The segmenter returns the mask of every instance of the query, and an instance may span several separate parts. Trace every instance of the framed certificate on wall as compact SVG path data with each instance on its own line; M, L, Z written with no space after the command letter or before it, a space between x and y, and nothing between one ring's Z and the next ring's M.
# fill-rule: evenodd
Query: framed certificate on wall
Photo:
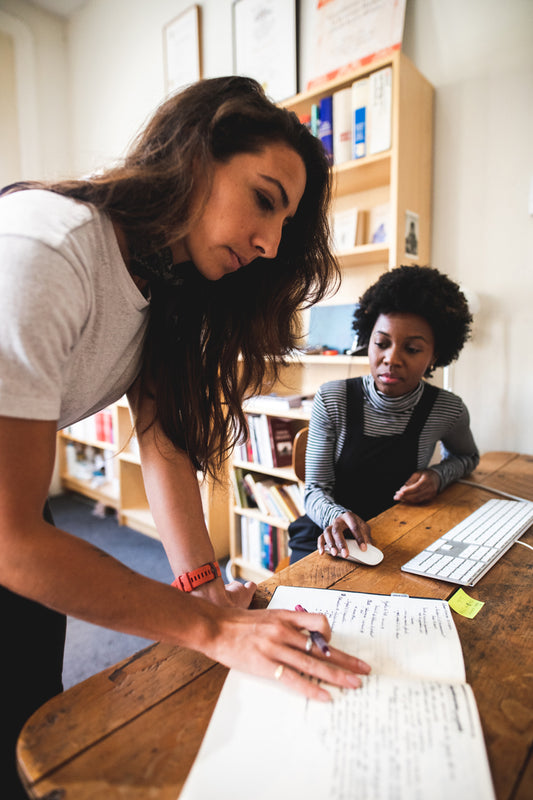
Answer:
M234 74L248 76L256 79L262 86L268 96L276 103L298 93L297 58L297 7L296 0L235 0L233 6L233 59Z
M184 11L164 26L163 35L163 42L165 82L165 92L169 94L199 80L202 76L201 71L200 16L200 9L199 5L193 5Z

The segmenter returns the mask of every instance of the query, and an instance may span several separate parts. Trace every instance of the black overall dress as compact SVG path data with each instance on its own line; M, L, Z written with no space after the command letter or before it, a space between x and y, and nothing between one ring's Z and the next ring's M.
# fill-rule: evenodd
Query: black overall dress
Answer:
M403 433L384 437L372 437L364 434L363 391L361 378L353 378L346 381L347 399L346 437L338 462L335 467L334 501L352 511L366 521L374 517L394 504L394 494L417 469L419 437L435 401L439 389L426 383L422 394ZM323 531L305 514L289 525L291 563L316 550L317 538Z

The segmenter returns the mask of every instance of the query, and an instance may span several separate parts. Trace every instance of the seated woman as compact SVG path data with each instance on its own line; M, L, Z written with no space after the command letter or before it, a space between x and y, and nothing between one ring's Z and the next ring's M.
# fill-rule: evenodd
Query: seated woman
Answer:
M434 368L448 365L457 358L470 333L472 319L467 302L458 285L437 270L429 267L403 266L386 273L364 293L355 309L353 327L360 345L367 345L371 374L360 378L330 381L322 385L315 396L310 423L306 456L305 515L290 525L291 564L318 548L321 555L327 550L333 555L348 556L345 537L355 538L363 551L372 540L367 521L399 501L414 504L428 502L451 483L474 470L480 460L470 427L468 411L460 397L421 380L431 376ZM430 465L435 447L441 441L442 461Z

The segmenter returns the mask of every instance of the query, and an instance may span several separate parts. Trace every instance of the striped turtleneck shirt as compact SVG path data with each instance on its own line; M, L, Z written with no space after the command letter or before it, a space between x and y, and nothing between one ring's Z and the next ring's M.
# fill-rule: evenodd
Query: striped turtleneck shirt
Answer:
M311 416L306 457L305 510L315 523L324 528L347 509L334 502L335 468L346 439L346 380L335 380L322 385L315 396ZM479 462L479 453L471 433L468 410L461 399L451 392L439 389L435 402L419 438L417 470L428 469L438 442L441 448L441 462L431 464L431 468L439 475L440 490L474 470ZM363 378L364 408L363 430L367 437L381 437L404 433L414 408L421 398L424 385L422 381L412 392L397 398L389 398L377 391L372 376L368 375ZM357 514L357 507L350 510Z

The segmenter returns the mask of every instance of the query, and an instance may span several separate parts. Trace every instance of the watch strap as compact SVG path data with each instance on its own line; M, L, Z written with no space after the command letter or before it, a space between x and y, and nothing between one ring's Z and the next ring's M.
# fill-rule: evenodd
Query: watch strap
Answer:
M190 592L202 585L222 576L221 575L220 567L218 561L213 561L205 564L191 571L184 573L176 578L171 585L185 592Z

